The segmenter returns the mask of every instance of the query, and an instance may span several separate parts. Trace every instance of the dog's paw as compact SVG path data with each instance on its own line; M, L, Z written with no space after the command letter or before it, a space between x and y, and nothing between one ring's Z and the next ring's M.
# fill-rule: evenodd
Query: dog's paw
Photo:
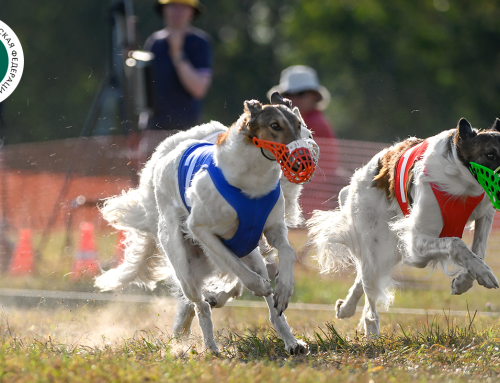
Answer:
M213 308L217 306L218 302L216 294L212 292L205 292L204 295L204 300Z
M478 283L480 285L490 289L500 287L497 279L493 273L490 267L481 260L481 263L475 267L469 267L468 272L472 278L474 278Z
M493 273L493 272L489 271L489 272L478 276L476 279L478 283L478 284L490 289L495 288L499 288L499 284L497 279Z
M468 273L462 273L453 279L451 287L451 295L459 295L468 291L473 286L474 280Z
M297 340L294 344L287 346L286 347L287 352L291 355L308 355L310 351L309 347L306 343L301 340Z
M191 334L191 330L189 325L189 327L185 326L179 326L178 324L174 324L173 329L174 337L180 340L183 340L189 338Z
M280 282L280 280L277 280L274 296L274 306L277 311L279 317L281 316L288 306L288 304L293 293L294 284L293 280L289 283L285 284Z
M354 305L347 305L347 302L341 299L340 299L338 300L337 300L335 308L336 308L336 318L340 319L349 318L353 316L355 314L356 310L356 306Z
M269 279L265 279L257 275L256 276L255 280L251 282L253 283L246 284L246 286L249 290L253 292L254 295L261 297L266 297L273 293L272 288L272 287Z
M210 353L215 356L218 357L221 355L220 352L220 351L215 343L210 343L212 344L205 344L206 349L205 351Z

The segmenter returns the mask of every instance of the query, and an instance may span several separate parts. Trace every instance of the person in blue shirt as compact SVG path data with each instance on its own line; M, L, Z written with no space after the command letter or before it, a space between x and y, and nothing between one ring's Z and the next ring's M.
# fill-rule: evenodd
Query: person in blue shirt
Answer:
M152 34L146 41L144 49L152 52L155 56L152 65L155 106L154 114L149 120L147 128L151 130L186 130L200 123L202 114L202 100L205 96L211 83L212 71L212 55L210 37L204 32L191 26L191 20L200 13L202 5L196 0L157 0L156 9L164 20L165 28Z

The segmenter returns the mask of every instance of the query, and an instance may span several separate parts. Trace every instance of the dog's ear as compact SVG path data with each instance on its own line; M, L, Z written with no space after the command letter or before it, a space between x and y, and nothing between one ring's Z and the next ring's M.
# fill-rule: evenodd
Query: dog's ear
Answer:
M278 91L274 91L276 92L273 92L270 99L272 104L277 105L284 105L291 109L292 108L292 104L291 100L284 98L281 95Z
M477 135L476 131L473 130L471 125L465 118L461 118L458 123L457 130L458 128L459 133L459 137L463 140L467 140L473 138Z
M493 130L499 131L500 133L500 119L498 118L497 117L494 123L491 128Z
M292 110L293 114L302 122L303 122L303 119L298 108L299 107L294 107Z
M248 114L250 115L251 119L255 118L256 117L262 112L262 105L259 101L255 100L248 100L244 102L244 111Z
M298 108L299 107L294 107L292 110L292 112L305 127L306 125L304 121Z
M292 112L298 119L300 123L301 129L301 138L308 138L313 139L312 132L308 129L306 124L302 117L298 108L299 107L294 107L292 110Z

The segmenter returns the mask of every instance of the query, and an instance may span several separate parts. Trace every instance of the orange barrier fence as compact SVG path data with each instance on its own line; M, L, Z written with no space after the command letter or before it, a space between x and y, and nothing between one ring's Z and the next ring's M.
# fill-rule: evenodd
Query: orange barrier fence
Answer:
M326 138L315 138L320 148L320 157L317 169L312 181L304 186L301 198L301 206L307 219L313 210L323 210L332 209L338 206L337 202L338 194L343 187L348 185L350 178L356 169L366 163L378 152L388 144L370 142L347 140L334 140Z
M99 137L61 140L27 144L11 145L0 149L1 164L0 171L0 218L4 217L8 224L16 229L29 228L33 230L39 230L45 227L53 210L58 213L54 228L62 229L71 221L74 228L78 228L81 222L91 222L99 231L107 226L100 217L96 205L100 200L120 193L133 186L133 180L138 162L145 159L145 155L140 153L141 145L134 149L128 148L125 137L119 136ZM354 171L370 160L372 156L388 144L349 140L334 140L317 138L321 153L317 171L312 181L305 185L301 198L302 206L306 219L314 209L324 210L336 208L338 192L347 184ZM74 154L80 152L80 156L74 159L68 190L56 207L55 205L66 180L66 172ZM152 139L148 137L147 145L149 153L152 147L164 137L166 133L159 133ZM500 220L496 219L494 225L495 229L500 228ZM82 145L81 151L77 150L78 145Z

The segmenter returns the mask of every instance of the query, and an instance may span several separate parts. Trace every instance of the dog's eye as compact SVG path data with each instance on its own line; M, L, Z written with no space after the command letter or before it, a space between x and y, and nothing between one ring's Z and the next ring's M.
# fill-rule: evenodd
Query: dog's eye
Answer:
M276 131L280 131L282 130L281 126L277 123L273 123L269 126L274 130Z
M495 160L496 159L496 155L491 153L489 153L488 155L487 153L487 158L491 160Z

